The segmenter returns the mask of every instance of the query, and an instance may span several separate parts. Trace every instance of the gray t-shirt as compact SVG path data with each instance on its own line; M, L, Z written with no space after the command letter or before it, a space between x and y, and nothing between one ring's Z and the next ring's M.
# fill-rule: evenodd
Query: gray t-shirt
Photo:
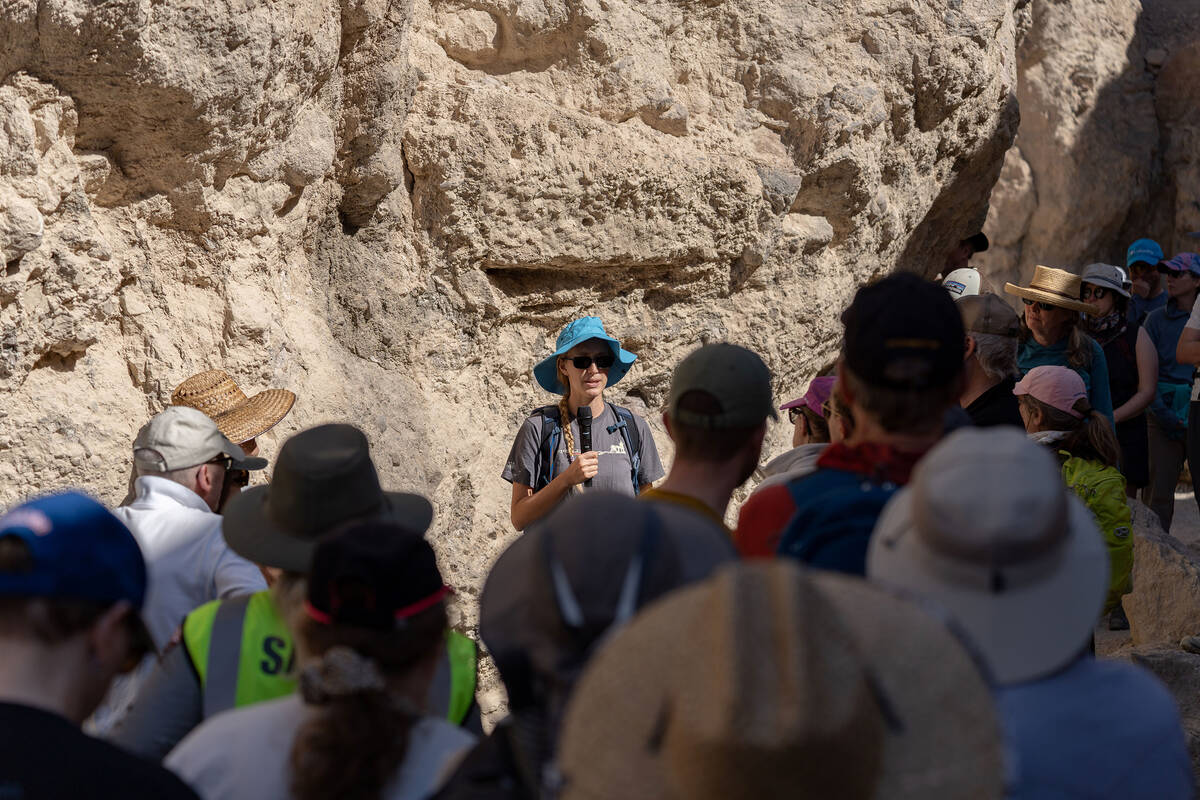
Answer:
M610 403L606 404L603 412L592 421L592 448L599 453L599 470L592 482L592 488L609 490L633 496L634 492L631 476L631 461L620 430L607 431L619 421ZM534 414L527 418L519 430L507 460L502 476L505 481L533 487L535 477L544 421L542 414ZM651 483L663 476L664 472L652 434L644 419L635 414L633 418L638 430L640 441L639 485ZM553 475L557 476L569 466L564 437L560 435L555 446ZM580 436L577 420L572 420L570 424L577 452L579 448Z

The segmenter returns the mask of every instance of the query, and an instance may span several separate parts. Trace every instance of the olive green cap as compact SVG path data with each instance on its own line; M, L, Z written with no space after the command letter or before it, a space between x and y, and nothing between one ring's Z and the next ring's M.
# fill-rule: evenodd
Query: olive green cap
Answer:
M746 348L728 343L716 343L702 346L685 357L677 366L672 377L667 412L671 419L688 426L708 430L756 427L767 418L777 419L772 393L770 371L759 356ZM713 397L720 407L720 413L704 414L678 408L679 399L690 391L702 391Z

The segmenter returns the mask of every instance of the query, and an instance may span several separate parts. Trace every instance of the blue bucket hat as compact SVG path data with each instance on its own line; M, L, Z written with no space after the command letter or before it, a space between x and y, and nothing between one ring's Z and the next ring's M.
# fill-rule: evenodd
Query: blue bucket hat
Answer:
M1132 243L1127 251L1127 258L1126 269L1130 268L1135 263L1141 262L1152 265L1156 265L1165 258L1161 247L1153 239L1143 238Z
M621 348L619 341L607 334L599 317L590 316L574 320L565 327L557 338L555 351L535 366L533 371L535 378L540 386L549 392L563 395L567 390L557 378L557 358L577 345L591 339L598 339L607 343L612 351L616 361L608 371L608 386L612 386L625 376L636 359L636 355Z

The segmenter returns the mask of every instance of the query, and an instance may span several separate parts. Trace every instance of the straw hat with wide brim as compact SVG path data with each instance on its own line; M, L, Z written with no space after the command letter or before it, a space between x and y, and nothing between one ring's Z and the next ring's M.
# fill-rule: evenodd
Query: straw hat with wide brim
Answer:
M675 592L643 612L599 651L581 678L566 713L560 744L560 765L566 782L563 800L779 800L795 798L999 798L1003 791L1002 735L988 682L965 645L939 620L897 596L857 578L805 570L790 561L744 562L724 568L706 582Z
M1092 311L1091 307L1080 300L1082 284L1080 276L1064 270L1038 265L1029 286L1024 288L1007 282L1004 288L1006 293L1026 299L1048 303L1065 309L1087 313Z
M190 377L177 386L172 394L172 405L186 406L202 411L215 421L223 434L236 444L263 435L277 424L288 414L296 400L295 393L284 389L268 389L249 398L223 370L209 370Z

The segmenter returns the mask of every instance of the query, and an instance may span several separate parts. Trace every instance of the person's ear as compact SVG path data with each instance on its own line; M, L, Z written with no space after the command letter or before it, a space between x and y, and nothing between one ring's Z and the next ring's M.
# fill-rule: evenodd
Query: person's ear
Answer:
M976 343L974 339L967 333L965 336L964 359L964 363L968 361L975 355Z
M669 437L673 440L673 436L671 422L669 415L665 410L662 415L662 421L665 429Z
M207 497L211 491L215 482L210 468L216 465L204 464L200 466L196 475L196 482L197 488L202 497Z
M92 657L106 673L116 674L126 669L132 645L131 635L126 619L127 615L136 612L128 601L123 600L116 603L102 614L88 631L88 649Z
M835 382L834 391L838 392L841 399L847 407L853 404L854 398L846 378L846 371L843 360L839 360L837 366L837 381Z

